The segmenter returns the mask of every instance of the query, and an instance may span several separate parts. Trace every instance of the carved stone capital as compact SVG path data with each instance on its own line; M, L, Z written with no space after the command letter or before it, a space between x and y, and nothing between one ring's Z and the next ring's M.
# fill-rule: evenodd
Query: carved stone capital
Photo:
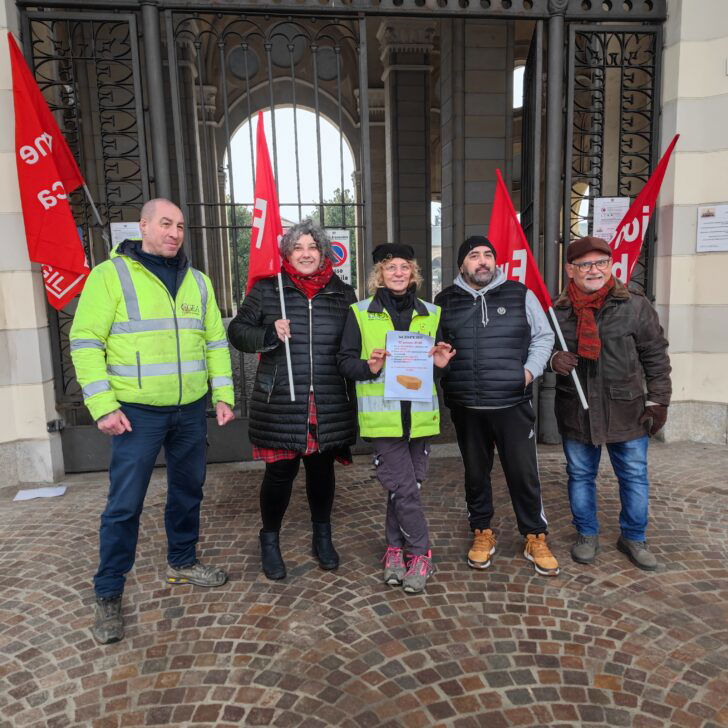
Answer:
M197 98L197 103L198 117L201 122L206 119L208 123L213 119L216 112L216 98L218 90L217 86L206 84L202 86L203 94L203 99ZM197 86L195 90L199 90Z
M560 14L565 14L568 4L569 0L548 0L548 9L549 13L553 15Z
M428 20L421 22L413 21L413 19L403 19L395 18L382 21L377 31L377 38L380 44L382 61L386 65L392 53L430 53L434 48L437 29L436 24Z
M385 118L385 93L383 88L369 88L367 92L369 109L369 118L370 122L383 122ZM357 110L361 116L360 92L358 88L354 90L357 102Z

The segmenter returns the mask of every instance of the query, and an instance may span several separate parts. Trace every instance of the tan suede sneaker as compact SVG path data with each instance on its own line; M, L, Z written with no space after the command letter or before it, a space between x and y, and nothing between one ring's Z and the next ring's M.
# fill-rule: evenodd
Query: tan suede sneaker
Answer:
M487 569L491 564L491 556L495 553L496 541L495 535L491 529L475 529L472 546L467 555L467 562L470 567L476 569Z
M559 574L559 567L556 559L547 546L545 534L527 534L524 546L524 557L533 563L535 569L538 574L546 576L555 576Z

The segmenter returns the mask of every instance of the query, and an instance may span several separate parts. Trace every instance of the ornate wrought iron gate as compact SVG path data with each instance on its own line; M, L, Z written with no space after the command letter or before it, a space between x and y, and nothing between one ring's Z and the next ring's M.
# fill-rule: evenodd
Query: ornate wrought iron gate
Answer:
M665 19L665 0L634 0L604 3L593 0L438 0L436 9L424 0L255 0L246 8L227 0L212 5L194 0L162 0L142 5L136 0L46 0L42 9L29 0L19 0L26 56L69 141L105 222L134 221L150 193L178 198L188 218L192 260L212 277L223 312L231 316L241 296L244 274L243 250L250 227L251 196L244 196L230 143L236 130L262 108L275 108L274 126L279 113L306 108L315 116L317 162L313 175L302 169L295 153L296 196L281 201L299 214L310 210L326 223L350 227L363 253L370 249L372 220L368 130L367 16L385 14L537 21L526 80L523 161L523 221L533 248L542 250L547 281L557 280L553 253L576 225L581 202L606 193L636 195L654 163L657 146L660 28L652 23ZM51 320L58 407L66 424L62 439L68 471L105 468L107 442L88 419L68 356L67 336L74 305ZM108 255L107 245L82 196L75 192L71 201L91 261L99 262ZM343 157L344 145L352 147L356 178L350 184L339 167L340 198L327 196L321 177L322 159ZM241 419L223 442L213 427L211 461L244 456L245 421ZM542 38L549 40L546 122L551 153L546 155L545 184L541 179ZM551 132L562 124L561 77L568 66L565 166L561 166L562 135ZM322 148L321 125L325 118L339 131L338 142ZM651 240L646 253L642 282L649 291ZM238 399L245 401L244 366L238 366ZM302 147L294 113L290 132L297 152ZM561 236L554 222L562 206L564 223ZM568 30L568 63L560 41ZM268 139L280 172L275 137ZM631 24L600 26L595 22L617 20ZM552 194L564 184L566 195Z
M662 38L660 26L615 26L579 25L570 28L568 57L569 65L567 109L564 217L565 239L586 234L593 219L594 199L600 197L634 197L641 191L657 161L659 146L659 98ZM652 296L652 268L656 224L654 219L649 227L642 253L630 283Z

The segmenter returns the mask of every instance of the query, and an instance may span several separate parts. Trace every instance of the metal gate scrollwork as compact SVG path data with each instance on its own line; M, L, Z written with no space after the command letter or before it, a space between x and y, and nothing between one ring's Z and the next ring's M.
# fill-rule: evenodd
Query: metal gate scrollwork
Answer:
M657 26L615 27L575 25L571 27L569 47L569 75L567 109L564 226L566 240L587 234L591 227L594 199L598 197L634 197L641 191L657 161L659 108L661 29ZM649 262L653 254L655 221L649 227L640 259L635 269L630 285L636 285L649 295L652 287L652 267Z

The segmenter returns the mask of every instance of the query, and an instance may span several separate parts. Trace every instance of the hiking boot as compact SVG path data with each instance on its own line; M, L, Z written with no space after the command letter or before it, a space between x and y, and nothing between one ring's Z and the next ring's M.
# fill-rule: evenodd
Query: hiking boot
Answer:
M92 634L95 640L101 644L110 644L120 641L124 636L124 625L121 611L122 595L110 598L97 597L94 607L94 623L91 629Z
M470 567L476 569L487 569L491 564L491 556L495 553L496 539L492 530L489 528L482 530L475 528L472 546L467 555L467 562Z
M637 567L643 570L650 571L654 571L659 567L656 558L649 550L645 541L637 541L627 539L620 535L616 544L617 549L628 556L629 560Z
M192 584L204 587L218 587L222 585L227 581L228 575L223 569L204 565L197 560L190 565L177 567L178 566L168 565L166 579L167 583L172 584Z
M577 538L571 549L571 556L574 562L585 564L589 564L593 563L600 549L599 544L598 535L585 535L577 532Z
M261 550L261 561L262 569L266 577L271 580L279 580L286 577L286 567L281 555L279 543L279 531L265 531L261 529L259 533L259 538Z
M410 555L407 565L407 570L402 581L402 585L405 592L413 594L422 592L424 590L428 577L434 570L432 563L431 549L426 554Z
M331 524L312 522L312 554L318 561L321 568L325 570L332 570L338 568L339 564L339 556L334 547L331 538Z
M396 547L388 546L382 560L384 564L383 577L384 584L396 586L401 584L407 571L404 561L402 548Z
M555 576L559 574L559 567L556 559L547 546L545 533L539 534L527 534L524 546L524 557L533 563L535 569L538 574L546 576Z

